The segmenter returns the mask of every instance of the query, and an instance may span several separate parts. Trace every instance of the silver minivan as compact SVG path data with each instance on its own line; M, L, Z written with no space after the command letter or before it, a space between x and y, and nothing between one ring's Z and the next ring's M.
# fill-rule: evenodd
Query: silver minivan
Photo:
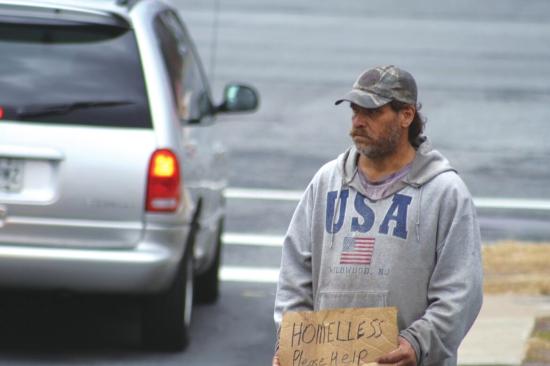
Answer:
M211 137L215 114L248 111L257 109L258 97L253 88L238 84L227 85L221 105L214 104L196 50L177 12L168 4L158 0L118 1L0 0L0 288L138 295L143 297L143 338L147 345L164 349L183 349L188 342L193 298L207 302L215 301L218 295L221 242L225 210L223 193L226 183L226 166L223 145Z

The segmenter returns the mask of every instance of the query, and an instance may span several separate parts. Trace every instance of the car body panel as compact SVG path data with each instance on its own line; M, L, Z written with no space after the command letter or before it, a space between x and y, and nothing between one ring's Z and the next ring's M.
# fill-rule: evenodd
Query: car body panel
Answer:
M143 211L148 160L155 148L153 130L140 129L93 128L70 126L41 125L4 121L0 126L0 157L9 156L23 162L23 183L18 192L0 192L0 201L5 210L0 236L0 244L14 244L90 248L88 247L126 248L136 246L144 233Z
M0 245L0 287L5 288L51 290L79 293L146 294L157 293L167 288L173 280L184 248L180 243L184 241L190 231L190 226L176 226L150 225L140 243L132 249L97 249L63 248Z
M160 47L153 25L147 18L147 14L158 14L170 10L161 2L141 2L131 9L131 13L144 68L145 78L159 146L177 146L182 167L182 178L185 186L188 208L184 211L195 212L200 206L200 214L198 218L199 231L197 233L194 250L196 259L196 269L198 273L203 272L213 260L215 249L215 239L220 219L225 215L225 207L223 197L223 193L227 184L227 170L225 149L219 141L215 141L212 136L212 131L214 120L213 116L205 116L199 124L181 123L175 109L169 110L162 108L162 101L171 100L175 104L174 98L169 87L168 71L158 51L152 48L142 46L154 44ZM191 40L189 39L189 46L198 58ZM160 78L158 73L152 71L161 69L165 70ZM175 120L179 127L175 131L171 125ZM146 220L155 220L154 216L148 215ZM200 71L204 77L202 69Z

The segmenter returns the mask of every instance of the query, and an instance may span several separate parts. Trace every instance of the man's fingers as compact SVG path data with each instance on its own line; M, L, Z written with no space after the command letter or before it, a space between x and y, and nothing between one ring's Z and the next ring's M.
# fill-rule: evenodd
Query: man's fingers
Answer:
M377 362L386 364L390 363L394 363L398 362L403 359L404 355L404 353L401 347L398 348L383 356L377 359Z

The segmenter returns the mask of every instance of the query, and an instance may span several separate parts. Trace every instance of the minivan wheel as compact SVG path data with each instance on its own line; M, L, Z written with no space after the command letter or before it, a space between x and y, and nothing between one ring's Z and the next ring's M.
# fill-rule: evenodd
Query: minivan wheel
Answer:
M219 220L218 227L218 231L216 239L215 256L211 266L203 273L197 276L196 281L195 294L197 302L209 304L216 302L219 296L219 271L221 263L222 241L222 237L224 229L224 220L223 218Z
M150 297L146 299L142 310L142 337L144 345L148 348L157 350L178 351L185 349L189 342L192 313L194 286L193 269L193 259L192 250L187 250L185 255L180 265L175 279L168 291Z

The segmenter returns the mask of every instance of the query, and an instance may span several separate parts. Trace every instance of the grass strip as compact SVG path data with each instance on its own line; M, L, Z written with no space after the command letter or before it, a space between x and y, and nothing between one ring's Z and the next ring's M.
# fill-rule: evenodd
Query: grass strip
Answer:
M510 293L537 295L550 295L550 243L542 243L520 242L505 241L483 246L484 286L484 291L489 294Z

